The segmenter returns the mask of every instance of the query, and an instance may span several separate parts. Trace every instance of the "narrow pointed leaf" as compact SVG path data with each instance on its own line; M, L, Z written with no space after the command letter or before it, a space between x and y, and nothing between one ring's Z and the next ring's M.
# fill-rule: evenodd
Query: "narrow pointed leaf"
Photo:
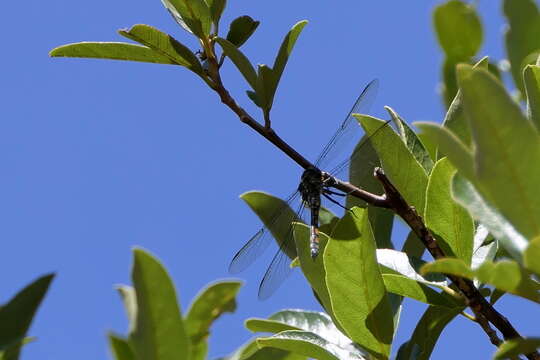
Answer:
M406 145L409 150L413 155L416 160L421 164L427 174L430 173L434 163L426 149L416 134L404 120L390 107L386 106L385 108L392 118L398 130L400 136Z
M508 94L500 82L485 70L462 65L458 69L458 76L466 113L471 125L475 149L476 176L481 186L480 190L517 229L529 238L540 234L540 218L535 215L540 213L540 194L537 190L537 186L540 182L540 168L530 166L530 164L540 163L540 137L532 125L525 117L518 106Z
M505 35L505 41L507 56L511 66L511 72L515 83L519 89L523 91L522 74L522 67L524 59L531 53L536 50L540 49L540 16L535 0L505 0L503 4L503 10L508 22L509 27Z
M222 38L216 38L216 42L219 43L227 57L229 57L234 64L244 77L253 90L257 90L257 74L255 70L247 57L233 44L227 40ZM259 102L261 100L257 99Z
M272 98L273 98L282 75L289 58L289 57L300 34L307 22L306 19L295 24L287 34L282 42L282 43L275 60L272 68L274 72L275 78L275 82L272 93Z
M136 325L129 339L137 359L154 360L163 360L190 359L190 342L182 319L174 286L165 269L157 259L142 249L134 249L134 263L132 273L132 279L136 293L137 301L137 314Z
M425 192L428 178L423 168L392 128L387 126L380 130L377 135L370 140L377 151L383 168L386 174L411 206L414 206L419 213L423 213L425 204ZM354 115L368 134L372 135L374 131L378 130L385 121L364 115Z
M132 332L136 325L137 309L137 302L135 290L133 287L125 285L117 285L117 290L122 298L122 299L127 316L129 324L129 332Z
M211 12L207 4L204 0L162 0L163 4L171 14L176 21L185 29L190 32L191 32L201 39L206 37L210 34L210 30L212 22Z
M256 91L257 95L257 99L261 102L263 111L269 112L272 106L273 102L274 92L273 87L276 79L274 71L266 65L258 65L257 83Z
M424 265L422 268L422 273L431 272L436 272L454 275L470 279L477 279L482 283L491 285L499 289L528 299L535 302L540 303L540 288L537 283L530 279L530 274L515 261L502 261L495 263L486 260L478 269L474 270L467 266L463 261L458 259L444 258Z
M324 254L324 262L326 270L326 280L334 316L345 331L347 336L359 344L376 357L383 359L389 357L391 343L393 335L393 313L379 268L376 255L376 246L368 219L367 210L355 208L343 217L334 230L333 239L327 244Z
M267 338L258 338L257 343L263 347L272 347L296 353L320 360L338 360L342 359L355 360L365 359L361 354L343 349L336 345L327 341L315 334L303 331L292 330L290 331L285 331Z
M18 359L21 347L27 332L38 309L45 296L50 285L55 275L49 274L39 278L21 290L7 303L0 307L0 348L5 348L14 347L10 350L10 359Z
M427 189L426 208L424 217L428 228L437 236L438 242L445 254L451 257L456 257L465 261L465 263L470 264L473 250L473 245L474 223L467 211L452 198L451 189L452 178L455 173L455 169L447 159L443 158L437 162L430 175Z
M521 261L522 254L527 246L527 241L525 237L519 233L517 229L493 207L484 200L471 183L467 181L459 175L455 175L452 184L452 190L454 198L463 206L467 209L473 218L483 224L489 231L515 260Z
M161 55L168 58L176 64L186 67L199 75L204 76L204 73L200 62L190 49L185 46L171 36L157 29L147 25L139 24L125 30L119 30L119 34L125 37L138 42L150 48Z
M540 338L524 338L507 340L499 346L497 351L494 355L493 359L495 360L516 358L522 354L529 354L540 348Z
M410 340L400 347L397 358L399 360L426 360L430 359L433 350L440 335L448 323L454 319L465 307L451 308L435 306L430 306L425 312L416 327Z
M133 44L116 42L81 42L61 46L54 49L48 54L52 57L92 58L99 59L120 60L152 63L174 65L178 65L178 63L167 57L158 53L147 47Z
M135 355L132 350L128 340L120 336L113 333L109 333L108 336L110 349L115 360L136 360Z
M424 284L401 275L387 274L382 274L386 290L391 293L407 297L431 305L449 307L454 307L459 306L455 301L451 301L449 298L442 295Z
M525 67L523 74L525 88L527 97L528 111L529 118L535 126L538 131L540 131L540 67L535 65L529 65Z
M205 0L208 4L210 11L211 17L214 24L218 24L222 15L223 12L226 6L227 1L225 0Z
M255 21L249 16L245 15L237 18L231 23L226 39L238 48L242 46L251 36L254 32L260 23L259 21Z

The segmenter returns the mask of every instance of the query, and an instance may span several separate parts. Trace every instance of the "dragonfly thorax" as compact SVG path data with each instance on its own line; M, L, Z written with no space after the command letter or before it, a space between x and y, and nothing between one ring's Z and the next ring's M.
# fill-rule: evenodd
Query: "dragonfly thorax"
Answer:
M302 199L308 207L312 209L320 207L320 198L323 188L323 176L322 172L318 169L313 167L314 168L309 168L304 171L301 177L301 181L298 189L302 197Z

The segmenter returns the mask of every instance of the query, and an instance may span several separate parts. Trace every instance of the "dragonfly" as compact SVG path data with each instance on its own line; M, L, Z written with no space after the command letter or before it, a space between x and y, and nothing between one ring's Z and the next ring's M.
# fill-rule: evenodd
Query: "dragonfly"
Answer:
M350 164L360 157L363 146L384 127L388 125L390 121L385 122L369 137L364 137L350 156L335 165L336 159L351 142L358 141L361 134L360 127L352 114L368 111L375 98L378 88L378 80L374 79L361 92L343 122L318 156L313 166L306 169L302 173L299 186L272 214L269 221L256 233L249 240L234 256L229 266L229 272L233 275L244 270L263 254L274 237L279 247L264 275L259 286L258 299L263 300L269 298L288 276L293 269L290 265L290 261L296 257L296 247L294 239L294 223L302 221L304 209L310 208L310 253L312 258L317 257L319 252L319 224L321 213L326 211L321 205L321 197L327 199L330 203L348 209L332 196L343 197L347 195L336 191L331 188L333 183L334 176L346 174ZM329 173L320 170L329 167L334 164ZM291 211L291 204L298 203L295 211Z

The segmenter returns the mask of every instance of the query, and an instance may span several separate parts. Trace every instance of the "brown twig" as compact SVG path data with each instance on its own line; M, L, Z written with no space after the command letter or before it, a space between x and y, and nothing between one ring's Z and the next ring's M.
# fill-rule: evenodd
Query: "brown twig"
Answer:
M348 183L323 173L330 185L352 196L357 197L374 206L391 209L405 221L423 243L433 257L437 259L445 257L444 253L414 207L409 205L379 167L377 168L374 175L381 183L384 189L384 195L373 194ZM452 275L445 275L455 284L465 298L468 305L474 313L477 321L494 345L498 346L501 342L494 330L490 327L489 323L493 324L501 333L505 340L513 339L521 337L509 321L492 307L480 293L472 281ZM210 72L214 84L213 89L219 96L222 102L236 114L242 122L249 126L305 169L315 166L305 158L278 136L270 126L268 114L265 114L265 126L259 123L237 104L223 85L219 72L219 64L215 56L208 56ZM536 351L526 355L529 360L540 360L540 355Z

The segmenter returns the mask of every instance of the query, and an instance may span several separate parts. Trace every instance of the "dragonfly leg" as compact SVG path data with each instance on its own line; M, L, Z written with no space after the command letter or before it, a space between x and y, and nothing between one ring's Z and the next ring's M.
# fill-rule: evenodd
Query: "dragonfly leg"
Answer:
M348 211L350 211L350 209L344 206L340 203L325 193L321 194L330 201L335 204L344 209Z
M333 190L325 189L323 191L324 193L338 196L344 197L348 195L348 194L343 193L334 191Z

